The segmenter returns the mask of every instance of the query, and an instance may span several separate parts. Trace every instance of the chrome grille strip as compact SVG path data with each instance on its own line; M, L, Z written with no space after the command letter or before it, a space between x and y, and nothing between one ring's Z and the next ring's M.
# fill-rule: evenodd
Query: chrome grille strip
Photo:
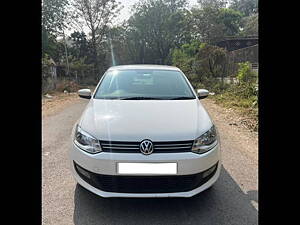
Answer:
M153 149L159 149L163 150L172 149L188 149L192 147L189 146L187 147L156 147Z
M169 153L182 152L186 152L191 151L192 146L194 141L192 140L188 140L190 141L163 141L153 142L154 148L154 154L157 153ZM140 142L124 141L100 141L101 145L102 148L104 152L129 153L139 153L140 151Z
M138 147L140 145L138 144L134 145L130 144L102 144L102 146L106 146L111 147L116 146L117 147L119 146L132 147L130 146L134 147Z
M137 150L140 148L136 147L101 147L104 149L137 149Z
M167 146L165 147L172 146L191 146L192 144L193 143L181 144L155 144L154 142L154 146L160 147L164 147Z

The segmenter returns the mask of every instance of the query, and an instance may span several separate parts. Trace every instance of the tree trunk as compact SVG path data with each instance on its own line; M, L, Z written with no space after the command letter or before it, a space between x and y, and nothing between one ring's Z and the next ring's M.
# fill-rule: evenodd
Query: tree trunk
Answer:
M93 53L94 63L94 77L97 78L99 67L98 57L97 50L96 36L95 34L96 32L93 28L92 31L92 44L93 50L92 48Z
M66 41L65 34L63 30L63 38L64 42L65 54L66 59L67 69L66 75L68 76L69 74L69 68L68 55Z

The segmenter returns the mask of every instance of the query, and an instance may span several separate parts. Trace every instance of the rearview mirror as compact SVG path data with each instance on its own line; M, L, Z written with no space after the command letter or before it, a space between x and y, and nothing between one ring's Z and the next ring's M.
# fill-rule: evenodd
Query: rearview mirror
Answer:
M198 100L199 99L203 99L207 97L209 95L209 91L205 89L197 89Z
M87 99L90 99L91 97L91 90L89 89L80 89L78 92L79 97Z

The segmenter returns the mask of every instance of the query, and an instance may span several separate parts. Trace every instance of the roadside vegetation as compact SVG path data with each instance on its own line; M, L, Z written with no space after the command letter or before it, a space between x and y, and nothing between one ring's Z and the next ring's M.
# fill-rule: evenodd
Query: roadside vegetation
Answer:
M227 108L232 108L240 112L243 116L247 127L254 131L258 131L258 74L250 69L250 64L247 62L239 64L239 69L237 75L238 83L234 84L228 85L224 88L217 94L213 98L215 102Z
M146 0L138 1L133 5L130 17L124 21L116 20L124 5L116 0L43 0L42 5L42 85L43 95L53 92L73 92L79 89L95 85L107 68L114 65L135 64L161 64L177 66L188 76L195 88L205 88L216 94L210 97L223 106L236 109L256 122L252 127L257 131L257 112L258 106L257 99L258 89L257 85L258 75L251 69L251 64L241 56L236 56L234 61L229 51L215 44L229 36L237 38L252 36L258 36L258 0L198 0L196 5L191 8L188 0Z
M181 45L181 48L174 50L172 56L173 64L181 69L188 77L195 88L204 88L209 90L214 95L210 96L216 103L228 108L231 108L239 112L245 119L246 126L252 130L257 131L258 129L258 73L252 70L250 62L235 63L228 60L228 53L222 48L195 41L193 43ZM228 70L231 64L237 64L236 70ZM230 78L231 82L225 82L225 77ZM225 76L226 71L231 75Z

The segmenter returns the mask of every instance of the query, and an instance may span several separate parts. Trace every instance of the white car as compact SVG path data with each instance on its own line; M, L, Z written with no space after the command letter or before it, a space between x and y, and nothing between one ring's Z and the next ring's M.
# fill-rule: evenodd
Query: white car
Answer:
M72 145L70 155L72 172L77 182L86 189L102 197L190 197L201 192L214 184L219 177L221 166L221 154L219 138L215 127L211 119L199 100L208 96L209 92L203 89L194 90L187 78L180 69L171 66L153 65L127 65L110 67L102 77L93 94L89 89L79 90L79 96L90 99L81 117L75 125L72 134Z

